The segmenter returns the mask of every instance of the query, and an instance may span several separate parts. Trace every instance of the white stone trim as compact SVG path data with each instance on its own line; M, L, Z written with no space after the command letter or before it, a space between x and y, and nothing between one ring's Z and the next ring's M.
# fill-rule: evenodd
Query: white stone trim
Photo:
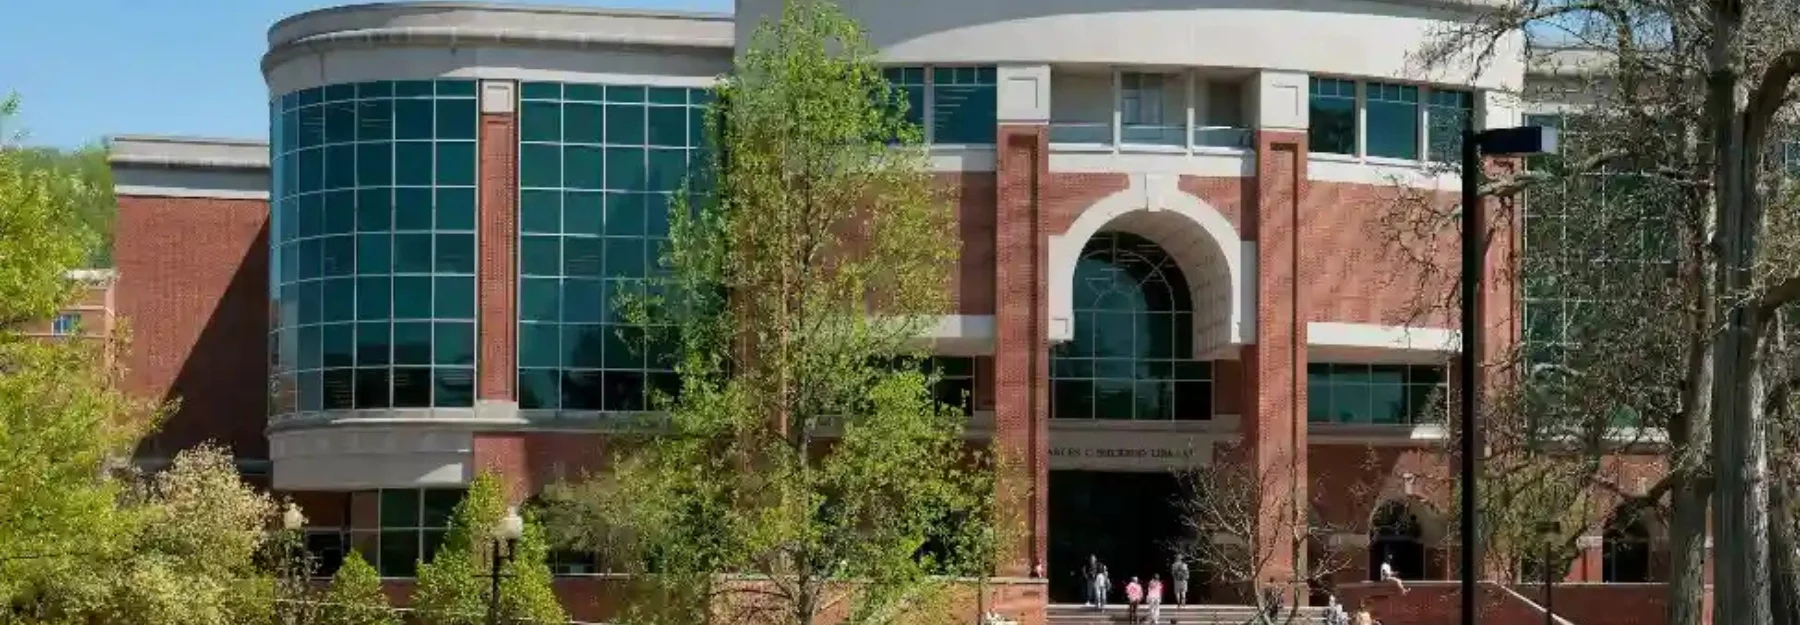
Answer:
M1600 535L1583 535L1578 537L1575 542L1576 547L1580 549L1598 549L1603 547L1604 541L1604 537Z
M450 425L419 425L404 426L342 427L273 432L269 434L272 488L279 490L357 490L387 488L453 487L467 484L472 476L474 430Z
M1342 445L1397 446L1406 447L1445 442L1449 440L1448 430L1442 424L1382 425L1331 423L1308 423L1308 442L1312 445Z
M1392 326L1373 324L1329 322L1310 322L1308 326L1309 346L1320 345L1390 349L1433 351L1451 353L1460 351L1460 341L1459 332L1447 328Z
M115 185L114 192L116 196L147 197L226 199L267 201L270 196L268 191L213 189L204 189L142 185Z
M1226 178L1255 178L1255 151L1227 148L1195 147L1191 153L1184 148L1124 147L1052 143L1049 147L1048 169L1053 173L1131 173L1135 175L1152 174Z
M994 349L995 333L995 317L991 315L944 315L936 318L924 331L920 341L929 346L934 354L954 356L978 356L991 355Z
M1229 220L1221 212L1178 187L1179 176L1138 173L1129 175L1129 186L1088 206L1063 234L1051 236L1048 254L1048 335L1052 342L1068 341L1074 334L1072 305L1074 272L1083 248L1098 231L1128 219L1139 223L1136 232L1159 243L1179 264L1195 295L1195 307L1225 307L1223 323L1204 323L1198 318L1194 324L1196 357L1214 357L1233 346L1255 342L1255 303L1254 292L1255 244L1242 240Z
M1328 536L1327 541L1328 546L1335 549L1354 548L1367 548L1370 544L1370 539L1368 535L1364 533L1360 533L1342 532L1343 533L1334 533Z
M1309 181L1355 184L1383 187L1400 187L1451 193L1460 188L1460 174L1436 172L1434 167L1419 162L1330 154L1313 153L1308 155L1307 176Z
M930 169L935 172L994 172L996 167L996 148L992 146L932 145L927 148Z

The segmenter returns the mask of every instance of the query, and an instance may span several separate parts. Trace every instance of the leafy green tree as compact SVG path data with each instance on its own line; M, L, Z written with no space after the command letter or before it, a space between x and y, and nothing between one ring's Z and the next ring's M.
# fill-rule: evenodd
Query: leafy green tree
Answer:
M105 469L128 455L137 441L153 428L160 411L119 391L118 359L107 359L107 346L92 341L39 341L22 335L23 324L50 318L78 292L66 273L81 264L92 234L70 218L77 182L61 172L35 167L10 138L8 121L17 108L17 98L0 99L0 604L25 606L32 612L46 610L44 598L67 581L87 582L92 561L110 562L128 554L136 524L119 506L126 484L105 474ZM113 344L116 348L125 341L120 335Z
M941 604L953 593L943 574L968 574L989 568L986 504L992 497L986 460L963 445L964 411L938 403L918 336L948 308L947 278L956 261L952 208L936 187L900 94L886 82L858 25L827 0L790 0L777 19L762 24L731 76L717 89L710 159L671 208L672 241L663 258L667 271L629 309L659 359L672 351L681 389L655 402L669 415L657 435L619 452L619 462L598 480L553 491L562 510L594 515L580 525L597 528L595 541L636 546L623 566L639 566L650 586L634 618L672 622L750 620L810 625L828 611L858 623L916 622L948 616Z
M422 618L432 625L479 625L487 622L491 595L490 582L495 548L494 531L508 510L500 482L488 473L474 479L465 498L453 511L450 528L433 561L420 564L414 602ZM548 549L542 529L528 510L525 516L525 531L500 570L500 616L503 623L563 623L567 618L551 589L551 576L547 563Z
M387 597L382 591L379 576L375 570L358 552L352 551L346 557L343 563L333 577L320 612L319 625L399 625L400 619L390 606Z

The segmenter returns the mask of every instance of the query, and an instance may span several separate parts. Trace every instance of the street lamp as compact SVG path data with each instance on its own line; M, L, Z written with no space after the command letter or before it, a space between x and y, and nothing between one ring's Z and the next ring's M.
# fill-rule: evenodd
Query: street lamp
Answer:
M504 517L499 520L493 530L490 575L490 589L488 621L489 625L500 625L500 592L501 570L504 565L511 560L517 541L523 536L524 522L518 513L517 506L509 506Z
M280 520L283 533L278 547L281 551L281 562L280 571L290 591L294 594L291 621L297 624L305 621L304 593L311 574L310 555L302 532L306 522L306 518L298 505L290 501L285 505Z
M1476 595L1480 550L1476 519L1477 508L1476 487L1481 429L1477 426L1478 368L1481 351L1481 327L1478 313L1483 307L1481 283L1486 271L1484 237L1486 222L1485 207L1480 197L1482 155L1519 156L1556 153L1558 146L1556 129L1533 126L1476 130L1474 115L1465 117L1461 141L1462 178L1461 261L1461 350L1459 383L1462 403L1460 534L1462 539L1461 564L1461 612L1463 625L1476 625L1478 620Z
M1545 601L1545 625L1554 625L1555 621L1553 609L1553 577L1555 568L1552 563L1552 549L1555 542L1561 535L1560 523L1553 521L1537 523L1537 532L1543 546L1542 573L1542 579Z

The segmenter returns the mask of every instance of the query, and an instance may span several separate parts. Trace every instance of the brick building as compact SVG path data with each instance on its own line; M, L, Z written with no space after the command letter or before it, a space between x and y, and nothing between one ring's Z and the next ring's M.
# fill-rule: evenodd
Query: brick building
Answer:
M1189 463L1250 462L1276 476L1309 519L1268 519L1270 531L1311 522L1347 528L1322 540L1372 563L1389 554L1410 580L1454 579L1455 546L1446 536L1447 470L1437 410L1459 342L1451 317L1414 314L1422 289L1453 286L1389 255L1374 222L1397 188L1450 195L1460 180L1431 171L1468 115L1487 128L1521 124L1527 64L1515 39L1480 73L1454 67L1417 80L1407 58L1442 21L1468 19L1472 0L1337 0L1257 5L1180 0L1074 8L1050 2L849 1L926 130L935 172L956 197L962 262L954 277L956 310L932 330L948 383L971 394L971 429L1024 459L1019 476L1035 485L1024 517L1031 548L1003 574L1046 563L1050 582L1019 580L1024 603L1079 601L1070 572L1091 552L1123 571L1159 571L1178 525L1160 504L1175 487L1171 472ZM433 550L462 487L481 469L502 472L520 497L593 465L651 388L669 384L673 373L615 342L607 296L618 281L643 277L668 224L660 207L693 162L709 87L774 0L739 0L735 16L431 2L336 7L297 15L273 24L261 66L269 87L270 136L252 141L136 136L113 139L118 198L118 312L136 328L132 384L139 393L184 398L180 413L142 452L150 460L210 438L230 445L245 472L299 499L315 526L308 542L329 560L350 542L393 579ZM1655 577L1655 527L1612 528L1598 518L1568 582L1645 582ZM1514 284L1490 278L1484 319L1495 355L1520 337ZM558 567L570 575L602 572L604 559L571 554ZM1621 484L1655 478L1653 464L1624 459ZM1270 569L1277 575L1305 556L1288 548ZM1489 253L1496 267L1513 262L1516 244Z

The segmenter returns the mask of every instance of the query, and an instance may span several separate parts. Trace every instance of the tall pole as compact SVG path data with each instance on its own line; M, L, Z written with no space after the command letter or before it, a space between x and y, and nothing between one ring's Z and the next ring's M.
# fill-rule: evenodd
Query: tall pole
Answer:
M490 571L490 589L487 625L499 625L500 621L500 570L502 566L502 541L497 538L493 540Z
M1543 582L1545 601L1545 625L1554 625L1553 594L1552 576L1553 572L1551 548L1550 540L1545 540L1544 544L1543 565L1544 565Z
M1477 424L1478 403L1477 370L1481 349L1479 315L1482 303L1480 283L1485 272L1484 244L1485 210L1478 194L1481 176L1479 138L1475 130L1475 115L1465 116L1462 136L1461 267L1461 352L1459 378L1462 435L1460 452L1461 494L1460 500L1461 570L1461 624L1477 625L1476 588L1480 553L1478 529L1476 488L1480 429Z

